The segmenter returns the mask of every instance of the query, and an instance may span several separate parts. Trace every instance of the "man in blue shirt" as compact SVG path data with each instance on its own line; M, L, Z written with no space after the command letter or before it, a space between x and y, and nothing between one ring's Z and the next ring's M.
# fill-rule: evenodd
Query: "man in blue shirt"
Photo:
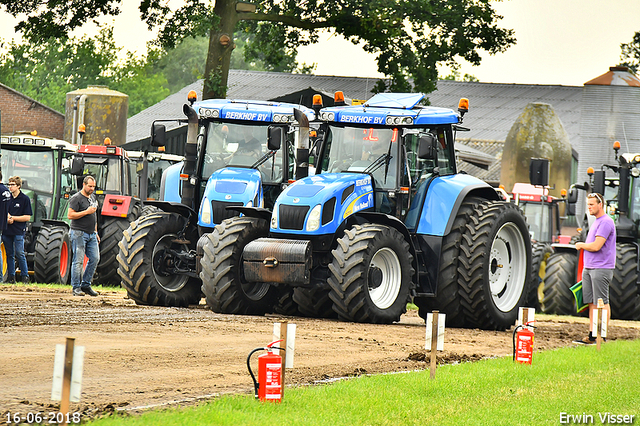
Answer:
M12 196L9 190L2 182L2 173L0 170L0 239L2 234L7 228L8 208L9 202ZM0 249L0 265L3 265L2 252ZM2 281L2 275L0 272L0 281Z
M15 263L17 259L21 274L21 281L25 283L29 282L27 262L24 250L24 237L26 230L26 224L30 220L32 213L31 203L29 197L21 191L22 180L17 175L9 178L7 185L11 193L12 197L8 204L7 230L2 233L2 238L7 256L7 271L8 275L7 282L15 283Z

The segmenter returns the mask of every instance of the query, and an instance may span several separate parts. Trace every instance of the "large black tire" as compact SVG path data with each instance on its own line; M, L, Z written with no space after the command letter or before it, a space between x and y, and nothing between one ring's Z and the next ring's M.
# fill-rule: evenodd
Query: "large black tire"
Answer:
M296 303L293 298L294 288L289 286L279 286L278 289L278 297L275 305L273 309L273 313L281 315L290 316L300 316L301 314Z
M154 205L143 204L140 214L140 217L155 213L162 211L160 208Z
M546 274L544 282L543 299L541 302L541 311L548 314L565 315L577 315L576 311L575 298L570 288L576 283L577 261L577 253L561 252L550 256L547 262L546 270Z
M414 273L412 265L413 257L410 252L409 245L400 232L393 228L376 224L354 225L351 229L345 230L344 236L338 240L338 246L332 251L333 261L329 264L330 276L328 282L331 289L329 295L333 303L333 308L341 320L375 323L390 323L400 320L400 316L405 312L413 286L412 280Z
M202 281L202 291L205 296L207 304L214 312L230 314L255 315L263 315L268 312L272 312L279 296L278 287L267 283L248 283L244 279L242 254L246 245L250 242L268 235L269 224L267 220L249 217L234 217L225 220L214 228L213 232L202 237L205 241L203 245L203 253L200 276Z
M72 250L69 234L69 229L65 226L44 225L40 230L36 238L34 257L34 276L35 282L42 283L53 283L68 284L70 279L71 272Z
M298 307L301 316L316 318L335 318L336 315L333 309L333 302L329 296L329 289L315 285L309 288L303 287L296 287L293 291L293 299Z
M166 274L159 270L156 263L160 257L167 249L171 249L184 252L195 251L195 241L189 243L178 240L178 236L185 227L187 218L175 213L158 212L141 218L131 223L130 227L124 231L122 240L119 245L120 251L117 256L118 266L118 273L122 279L122 285L127 290L128 296L138 304L145 305L185 307L189 305L198 304L201 298L200 281L196 278L185 275Z
M496 201L486 201L477 205L470 216L460 246L460 255L458 259L458 280L461 297L461 304L466 327L497 330L503 330L514 324L517 318L518 308L525 304L531 267L531 244L525 216L517 206L511 203Z
M537 242L532 245L532 262L531 275L529 283L529 288L527 306L535 308L536 311L541 312L541 302L544 298L544 282L546 275L547 262L549 257L554 253L552 246L547 243Z
M461 310L461 300L458 285L458 274L457 261L460 254L460 245L463 233L475 206L483 200L479 198L471 197L463 202L459 209L450 232L443 239L439 265L437 289L435 297L414 297L414 303L419 309L419 316L426 320L427 314L436 310L446 314L446 327L463 327L465 323Z
M610 296L611 318L629 320L640 320L640 289L637 283L638 274L637 270L638 258L638 254L636 246L632 244L624 244L618 243L616 249L616 266L612 280L610 284Z
M118 244L122 240L124 231L130 227L131 222L135 221L140 216L141 206L139 202L135 202L131 212L126 218L110 217L103 217L102 223L98 231L100 236L100 242L99 246L100 252L100 260L96 269L95 283L107 286L120 287L121 280L118 274L117 260L117 256L120 250Z

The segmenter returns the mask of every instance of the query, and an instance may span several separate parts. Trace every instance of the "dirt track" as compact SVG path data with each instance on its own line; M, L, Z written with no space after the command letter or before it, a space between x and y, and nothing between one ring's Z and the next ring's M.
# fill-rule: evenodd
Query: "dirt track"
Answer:
M71 406L72 411L82 411L84 418L115 409L130 411L175 403L188 404L224 393L251 393L253 385L246 369L246 355L254 348L264 346L270 341L273 325L280 317L252 317L215 314L202 306L186 309L137 306L121 292L104 292L98 297L71 297L70 291L0 285L0 411L5 419L7 412L47 412L56 410L58 404L50 401L55 344L64 343L66 337L75 337L77 344L85 347L82 401ZM404 315L400 323L392 325L373 325L301 318L286 318L297 325L295 368L286 373L287 385L302 385L332 378L382 372L425 369L425 323L413 311ZM438 359L444 362L474 360L486 357L510 355L512 348L512 333L448 328L445 335L445 351ZM586 318L545 317L539 319L535 345L536 350L546 350L571 345L571 340L585 335L587 331ZM640 322L612 321L609 332L610 339L640 339Z

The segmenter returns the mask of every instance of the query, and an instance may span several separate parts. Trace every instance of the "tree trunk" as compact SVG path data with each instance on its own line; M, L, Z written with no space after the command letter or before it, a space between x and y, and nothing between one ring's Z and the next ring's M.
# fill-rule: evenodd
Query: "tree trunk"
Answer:
M235 9L235 1L231 0L217 0L214 10L216 15L220 17L220 24L210 30L210 36L208 54L205 70L204 86L203 91L203 99L220 98L225 98L227 89L229 69L232 51L235 46L233 38L233 33L238 20L238 14Z

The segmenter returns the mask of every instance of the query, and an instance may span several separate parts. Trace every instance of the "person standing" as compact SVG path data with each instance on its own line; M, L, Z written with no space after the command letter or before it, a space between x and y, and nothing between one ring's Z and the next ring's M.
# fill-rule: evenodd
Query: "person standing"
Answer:
M24 251L24 238L26 230L26 226L31 217L32 213L31 201L27 195L21 192L22 181L19 176L13 176L8 179L7 185L12 196L8 203L7 228L2 234L2 238L7 256L7 282L16 283L15 272L15 264L17 260L21 275L21 281L25 283L29 283L28 268L26 258Z
M592 328L592 323L597 307L597 300L602 299L607 312L607 326L611 315L609 300L609 285L613 276L616 260L616 231L614 221L605 212L604 197L598 193L588 193L587 198L588 213L596 218L590 228L585 242L576 243L576 249L584 249L584 266L582 282L583 301L587 303L589 308L589 336L582 340L576 340L575 343L584 344L595 344L596 336Z
M0 240L3 232L7 229L8 209L9 202L12 196L10 190L2 182L3 175L0 170ZM2 268L3 262L2 256L2 252L0 249L0 268ZM2 275L0 272L0 281L2 281Z
M96 182L92 176L86 176L83 180L83 189L71 197L69 201L68 217L71 221L70 239L72 244L73 256L71 275L72 291L73 296L82 296L86 294L97 297L98 293L91 288L91 282L100 259L99 244L100 239L97 230L97 212L98 203L94 193ZM85 254L88 259L84 274L82 270Z

